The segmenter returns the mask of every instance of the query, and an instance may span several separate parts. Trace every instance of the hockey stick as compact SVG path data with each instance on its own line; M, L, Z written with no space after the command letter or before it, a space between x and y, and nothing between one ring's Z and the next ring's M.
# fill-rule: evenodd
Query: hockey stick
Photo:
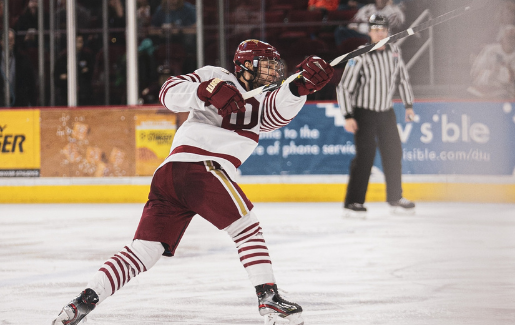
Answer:
M335 66L363 54L377 50L387 44L415 34L416 33L422 31L439 24L462 15L467 12L472 8L477 8L479 3L485 4L485 0L474 0L469 6L465 6L451 11L435 18L431 19L426 22L390 36L376 43L370 44L340 56L330 62L330 66ZM282 86L290 83L301 75L303 71L301 71L292 75L280 84L271 84L251 90L242 95L245 100L265 92L274 90Z

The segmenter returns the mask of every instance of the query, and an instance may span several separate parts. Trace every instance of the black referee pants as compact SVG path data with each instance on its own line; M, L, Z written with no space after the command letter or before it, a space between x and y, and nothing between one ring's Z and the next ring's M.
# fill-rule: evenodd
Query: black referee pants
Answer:
M399 200L402 196L402 186L401 182L402 168L402 149L401 142L397 126L395 113L393 109L383 112L377 112L365 109L356 108L354 116L357 122L358 130L354 136L356 155L352 161L350 167L349 180L345 200L345 204L356 203L364 203L377 146L379 147L386 184L387 201L394 201Z

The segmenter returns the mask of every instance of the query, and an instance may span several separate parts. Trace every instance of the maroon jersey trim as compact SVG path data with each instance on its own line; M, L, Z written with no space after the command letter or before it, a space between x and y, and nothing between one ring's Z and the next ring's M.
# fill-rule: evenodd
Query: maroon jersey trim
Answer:
M255 133L250 131L240 130L235 130L235 132L239 135L250 139L256 142L257 144L259 141L259 135Z
M207 156L212 156L222 158L230 162L237 168L241 165L241 161L237 158L233 156L230 155L211 152L206 150L191 146L187 145L181 145L174 149L169 156L174 154L181 153L189 153Z

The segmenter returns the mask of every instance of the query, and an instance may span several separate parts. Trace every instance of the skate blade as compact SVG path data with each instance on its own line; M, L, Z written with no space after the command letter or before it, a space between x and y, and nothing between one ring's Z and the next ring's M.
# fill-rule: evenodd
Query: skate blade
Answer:
M70 319L70 317L65 314L67 313L60 313L56 319L52 321L51 325L57 325L66 324L63 322L71 320ZM88 317L86 316L84 316L80 322L80 324L86 323L88 321Z
M278 316L277 314L269 314L264 316L264 325L275 325L277 320Z
M415 213L415 208L407 209L400 207L390 207L390 213L394 215L414 215Z
M73 313L68 306L65 306L61 311L57 317L57 318L52 321L52 325L59 325L64 324L65 321L69 321L73 316ZM68 311L68 310L70 310L69 314ZM69 315L71 314L72 316Z
M297 313L290 315L285 318L289 320L289 324L296 325L304 325L304 321L301 315L301 313Z
M278 325L282 324L299 325L304 325L304 321L301 315L301 313L296 313L287 316L283 318L278 314L269 314L265 316L264 317L264 324L267 325Z
M344 217L347 218L351 218L366 219L367 215L367 211L361 212L356 211L348 209L344 209L343 214Z

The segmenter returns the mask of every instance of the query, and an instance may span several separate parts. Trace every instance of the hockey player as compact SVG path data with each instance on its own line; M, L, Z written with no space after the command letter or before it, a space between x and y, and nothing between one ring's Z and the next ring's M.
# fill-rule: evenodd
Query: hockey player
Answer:
M220 67L208 66L201 68L190 74L170 77L163 85L160 92L161 104L175 112L189 112L189 117L176 133L169 155L156 171L153 177L149 195L133 240L130 244L105 262L89 282L86 289L64 307L52 325L77 324L102 301L113 294L134 277L152 267L162 255L172 257L193 215L198 214L221 230L225 230L234 241L241 261L257 294L259 313L265 317L265 322L275 323L277 317L288 319L291 324L303 324L301 306L283 299L278 293L270 258L258 219L252 210L253 206L237 184L233 180L237 169L251 154L258 143L260 132L271 131L288 124L300 111L306 100L306 96L324 87L333 76L333 68L321 58L310 56L296 67L304 72L302 77L287 85L244 101L241 94L263 85L282 81L283 68L278 51L270 44L257 40L246 40L239 45L234 55L235 75Z

